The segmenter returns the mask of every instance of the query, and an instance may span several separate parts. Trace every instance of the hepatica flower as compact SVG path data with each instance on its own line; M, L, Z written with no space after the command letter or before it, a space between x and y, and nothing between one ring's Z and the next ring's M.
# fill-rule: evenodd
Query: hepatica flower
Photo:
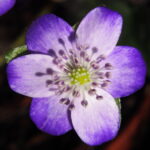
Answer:
M0 0L0 16L4 14L11 9L14 5L16 1L17 0Z
M38 128L47 133L54 135L61 135L74 128L80 138L86 143L90 145L97 145L110 140L115 137L120 125L120 111L116 103L115 98L127 96L141 88L143 86L145 78L146 70L145 64L141 55L136 48L128 46L116 46L122 27L122 18L118 13L103 7L97 7L88 13L81 22L76 31L62 19L52 14L45 15L37 19L30 27L26 36L26 42L28 49L32 54L16 58L9 63L7 69L9 85L14 91L27 96L33 97L30 112L31 118Z

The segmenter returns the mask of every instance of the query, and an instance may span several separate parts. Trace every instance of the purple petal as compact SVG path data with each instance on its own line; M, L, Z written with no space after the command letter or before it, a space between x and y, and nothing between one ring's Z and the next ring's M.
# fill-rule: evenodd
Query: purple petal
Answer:
M33 23L30 27L27 33L26 37L26 41L28 49L31 51L39 52L44 53L54 53L58 54L58 51L61 50L65 51L67 49L72 49L72 46L71 41L73 37L73 32L74 32L71 26L66 23L65 21L58 17L52 14L47 14L49 15L45 15L39 18L35 21Z
M106 89L113 97L117 98L127 96L133 93L138 90L144 85L146 74L146 66L144 61L143 58L138 50L132 47L126 46L117 46L112 53L105 61L107 63L108 61L111 65L112 63L113 68L111 71L111 77L110 79L111 83Z
M16 1L17 0L0 0L0 16L4 14L11 9L14 5Z
M88 46L91 48L88 51L89 55L92 51L92 49L97 49L99 54L101 54L106 55L112 51L116 44L118 40L119 36L121 32L122 24L122 17L116 12L111 10L104 7L97 7L88 13L86 17L82 20L77 30L77 45L80 46Z
M50 96L52 97L44 98L36 98L32 100L31 108L30 111L30 115L32 120L36 125L38 128L47 133L54 135L60 135L65 133L72 129L71 125L68 118L67 107L68 109L67 105L63 104L62 104L59 102L60 98L56 96Z
M86 143L90 145L98 145L109 140L110 140L115 137L119 128L120 124L120 115L118 107L113 97L106 92L101 89L96 90L101 98L102 99L96 99L95 96L89 96L87 95L85 96L87 101L88 101L88 105L85 107L83 106L79 100L75 101L75 107L71 112L72 123L75 130L81 139Z
M9 84L12 89L17 92L24 95L32 97L47 97L51 95L51 91L49 91L49 86L47 86L47 82L51 80L52 80L53 75L57 73L57 66L54 66L53 62L52 64L52 59L50 56L38 54L33 54L29 55L23 56L17 58L17 59L12 60L8 65L7 70ZM49 70L53 71L54 74L51 75ZM52 67L51 69L52 65L55 69L55 71Z

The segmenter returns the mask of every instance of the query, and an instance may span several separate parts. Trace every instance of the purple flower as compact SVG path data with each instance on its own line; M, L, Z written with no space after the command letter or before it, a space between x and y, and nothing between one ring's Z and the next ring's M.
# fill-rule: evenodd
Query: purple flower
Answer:
M146 67L141 55L137 49L129 46L116 46L122 27L122 17L118 13L103 7L97 7L88 13L81 22L76 32L74 32L73 28L63 20L52 14L42 16L33 23L27 32L26 41L29 51L33 53L25 56L22 56L11 61L8 65L7 71L8 75L8 80L11 88L18 93L28 96L33 97L30 112L31 118L38 128L47 133L54 135L60 135L65 133L74 128L81 139L86 143L90 145L97 145L112 139L116 136L120 125L120 111L114 99L127 96L141 88L144 84L146 72Z
M4 14L11 9L14 5L16 1L17 0L0 0L0 16Z

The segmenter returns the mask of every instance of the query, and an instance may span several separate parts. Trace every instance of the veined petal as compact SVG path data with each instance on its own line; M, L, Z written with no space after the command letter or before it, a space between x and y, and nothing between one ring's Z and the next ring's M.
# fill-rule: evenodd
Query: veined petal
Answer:
M59 70L56 65L53 64L52 59L50 56L38 54L32 54L28 55L19 57L18 58L13 60L8 64L7 71L9 84L12 89L18 93L28 96L33 97L47 97L51 95L50 86L46 83L51 80L52 80L56 73L57 71L57 76Z
M72 127L69 121L68 116L68 112L67 110L68 106L60 103L60 101L59 103L60 97L54 96L50 96L52 97L44 98L34 98L32 101L31 107L30 110L30 116L31 118L38 128L47 133L54 135L60 135L65 133L72 129Z
M51 55L51 53L54 54L58 55L59 51L61 50L65 51L71 49L72 49L72 44L71 44L73 36L73 31L72 27L63 20L60 18L52 14L48 14L43 16L42 16L35 21L33 22L28 31L26 37L26 41L28 49L31 51L49 54Z
M87 94L86 93L85 99L86 99L88 103L87 106L83 107L85 106L81 105L81 101L77 100L75 102L75 106L73 110L71 112L71 117L73 126L75 130L81 139L86 143L90 145L98 145L109 140L110 140L115 137L119 128L120 124L120 115L118 106L117 106L115 101L111 95L101 89L97 89L97 94L100 96L99 99L94 96L90 96Z
M16 1L17 0L0 0L0 16L4 14L11 9L14 5Z
M138 90L144 85L146 74L146 66L144 60L139 51L135 48L127 46L117 46L112 53L108 56L104 62L105 63L110 63L113 67L113 69L109 71L111 71L111 77L109 80L112 82L104 89L107 91L114 97L117 98L127 96L133 93Z
M96 54L96 56L102 55L106 55L110 53L112 51L116 44L120 35L122 26L122 19L121 15L116 12L111 10L104 7L98 7L89 12L81 22L77 30L77 46L89 46L88 53L91 54L92 50L93 49L97 49L98 51Z

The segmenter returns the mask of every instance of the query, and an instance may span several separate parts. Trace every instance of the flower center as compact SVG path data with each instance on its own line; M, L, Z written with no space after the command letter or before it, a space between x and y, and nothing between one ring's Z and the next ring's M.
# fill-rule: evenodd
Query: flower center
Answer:
M87 69L86 69L82 67L78 67L78 68L72 70L68 75L71 80L70 84L71 83L73 85L78 84L83 85L91 81L90 75Z

